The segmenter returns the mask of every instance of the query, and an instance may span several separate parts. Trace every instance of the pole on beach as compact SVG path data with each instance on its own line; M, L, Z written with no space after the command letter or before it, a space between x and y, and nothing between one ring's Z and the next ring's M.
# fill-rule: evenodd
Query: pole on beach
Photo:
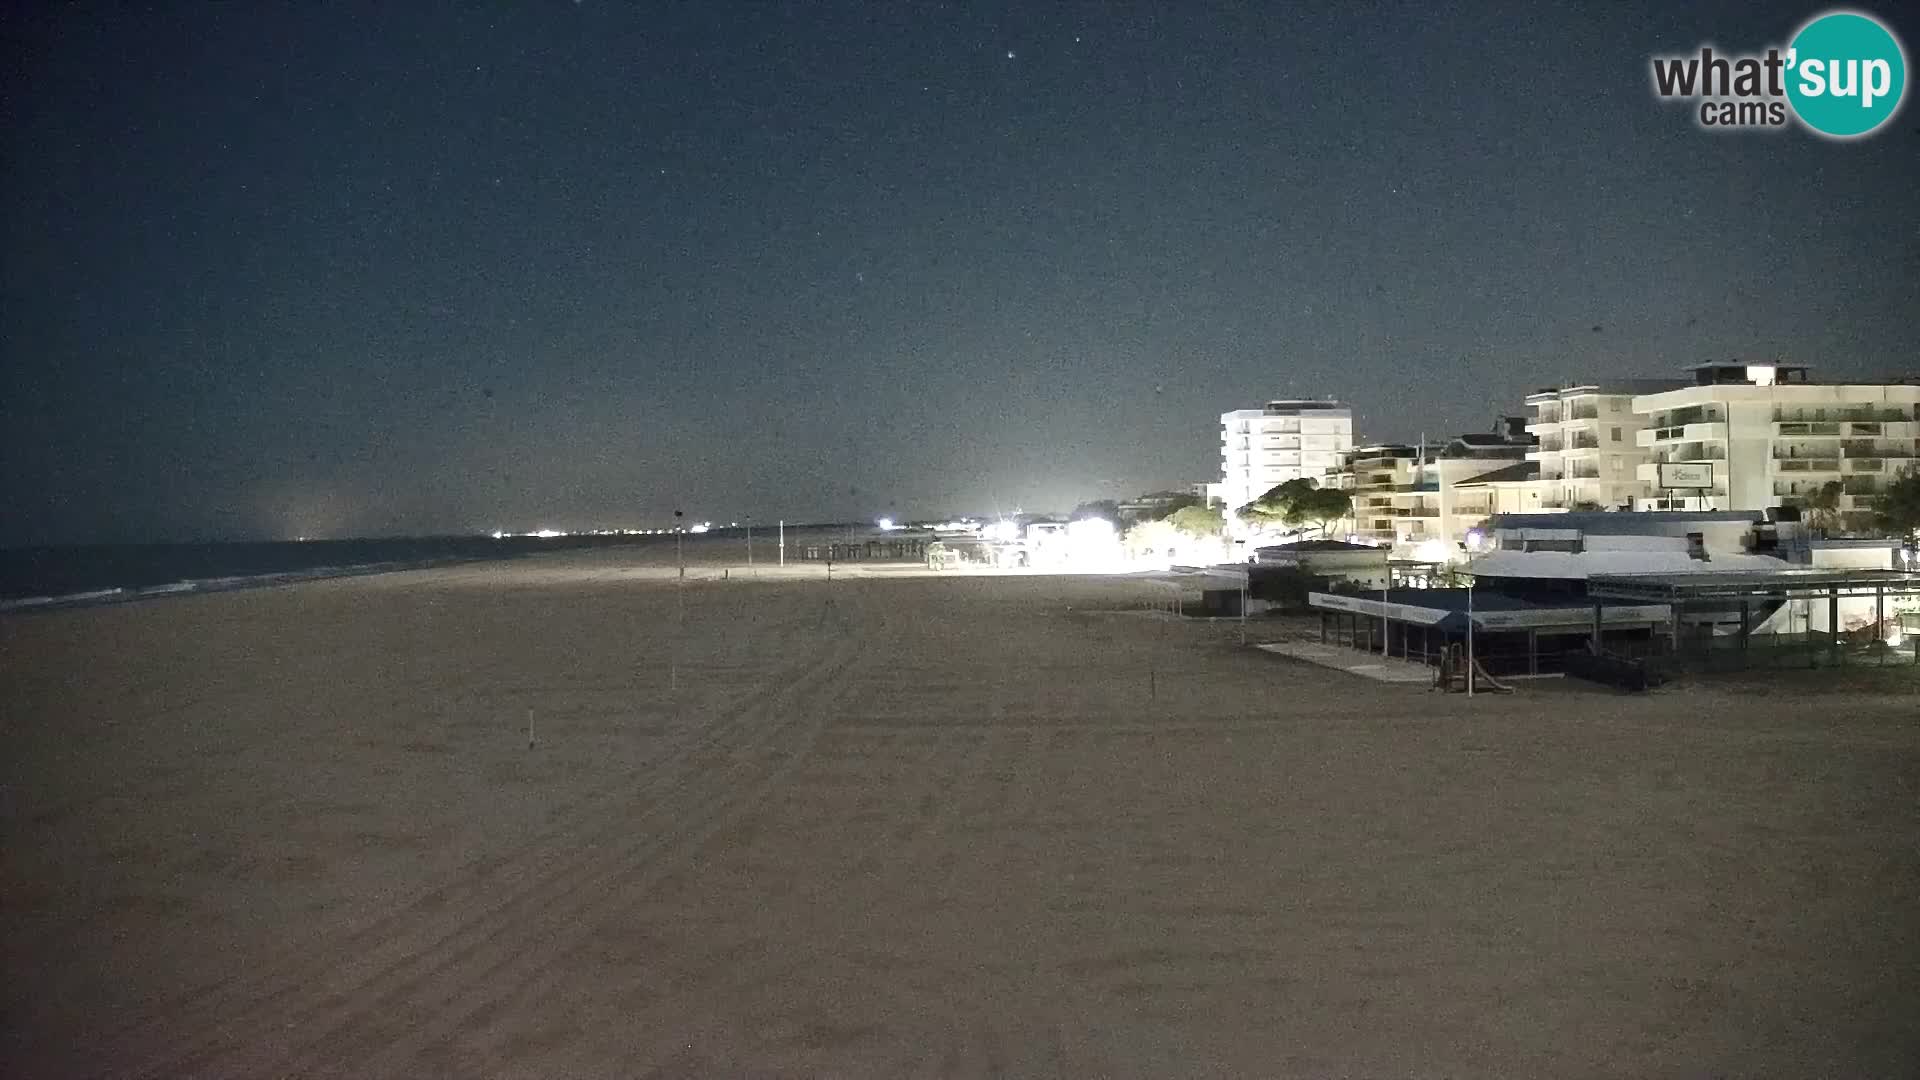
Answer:
M527 710L527 728L528 746L529 750L533 749L535 745L534 728L534 709L530 705Z
M747 566L751 577L753 567L752 528L752 520L750 515L746 519L746 532Z
M1390 602L1389 597L1389 590L1391 582L1391 568L1389 567L1382 586L1382 614L1381 619L1382 639L1381 654L1383 658L1388 656L1389 623L1387 613L1387 606Z
M784 565L784 519L779 519L779 564L783 569Z
M1239 644L1244 647L1246 643L1246 622L1250 588L1250 571L1243 566L1241 570L1242 584L1240 600Z
M676 560L677 566L676 591L676 622L670 652L670 690L677 690L677 665L681 634L684 628L684 588L685 572L683 546L683 535L677 521L683 518L683 511L676 510Z

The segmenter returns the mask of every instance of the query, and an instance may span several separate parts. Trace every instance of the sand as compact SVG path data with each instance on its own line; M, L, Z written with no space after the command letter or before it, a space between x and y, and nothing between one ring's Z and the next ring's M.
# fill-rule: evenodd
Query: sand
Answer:
M167 1076L1901 1076L1920 1070L1920 715L1912 694L1694 687L1632 698L1560 681L1470 703L1237 647L1233 628L1140 611L1156 588L1139 580L964 576L799 567L715 579L728 551L694 547L697 581L676 592L670 547L570 555L0 620L5 1005L0 1074Z

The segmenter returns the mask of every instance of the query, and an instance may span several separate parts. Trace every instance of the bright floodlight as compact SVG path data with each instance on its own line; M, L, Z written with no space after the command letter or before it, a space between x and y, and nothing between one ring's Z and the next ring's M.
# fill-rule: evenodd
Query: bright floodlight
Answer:
M1444 542L1437 540L1427 540L1415 546L1414 556L1417 561L1436 564L1448 561L1451 553L1448 546Z
M877 527L883 531L891 531L896 527L892 519L883 517L877 521Z
M1002 542L1011 542L1017 540L1020 534L1020 529L1017 523L1009 520L1001 520L986 526L982 529L982 535L990 540Z

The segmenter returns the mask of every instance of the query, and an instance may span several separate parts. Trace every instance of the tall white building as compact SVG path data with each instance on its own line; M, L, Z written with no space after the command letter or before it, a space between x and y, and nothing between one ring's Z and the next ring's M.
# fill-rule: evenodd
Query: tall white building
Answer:
M1540 390L1525 399L1532 412L1526 429L1540 441L1526 458L1539 464L1539 474L1530 483L1531 501L1542 510L1627 509L1645 492L1640 476L1641 466L1653 460L1650 449L1638 438L1649 419L1634 412L1636 395L1684 387L1681 380L1627 379Z
M1307 476L1320 484L1353 445L1352 409L1336 402L1316 400L1275 400L1257 409L1241 409L1221 414L1223 479L1218 492L1230 511L1246 504L1280 483Z
M1894 478L1920 462L1920 383L1814 383L1806 366L1748 364L1737 362L1696 365L1691 386L1634 396L1632 408L1644 421L1636 440L1648 457L1635 471L1642 488L1635 509L1761 510L1771 506L1798 504L1830 482L1842 484L1839 510L1844 525L1858 529L1870 523L1874 498ZM1711 470L1710 486L1694 490L1662 488L1660 464L1702 464L1695 481Z

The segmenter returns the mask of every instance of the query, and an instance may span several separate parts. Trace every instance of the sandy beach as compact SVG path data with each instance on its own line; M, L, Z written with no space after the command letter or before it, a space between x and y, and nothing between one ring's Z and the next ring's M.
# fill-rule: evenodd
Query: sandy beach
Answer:
M1234 628L1144 611L1157 586L1132 578L938 576L891 568L743 567L715 544L693 544L694 580L677 588L669 544L0 619L0 761L5 967L0 1073L10 1076L1913 1076L1920 1063L1920 707L1910 693L1697 685L1633 697L1558 681L1471 702L1239 648Z

